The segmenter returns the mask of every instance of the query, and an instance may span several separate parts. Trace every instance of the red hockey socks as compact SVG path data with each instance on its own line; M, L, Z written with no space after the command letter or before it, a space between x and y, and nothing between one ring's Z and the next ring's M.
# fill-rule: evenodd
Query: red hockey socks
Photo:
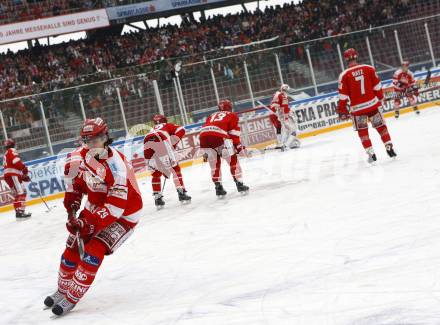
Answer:
M379 134L380 135L383 142L385 144L391 143L391 138L386 125L382 125L376 129Z
M13 206L14 204L14 209L17 211L24 211L25 209L25 207L26 193L22 194L20 194L16 195L14 201Z
M178 164L177 166L173 167L172 174L174 183L177 189L178 188L184 188L183 178L180 167ZM157 193L161 192L161 185L162 187L161 181L161 177L163 174L159 171L154 171L152 174L152 187L153 193Z
M58 276L58 291L61 293L66 294L70 285L73 276L77 267L78 263L80 260L78 253L73 251L71 248L66 248L62 256Z
M208 161L209 161L211 171L212 179L213 182L221 182L221 157L218 155L216 155L212 157L209 157Z
M181 188L184 189L183 177L181 171L181 169L179 165L175 165L177 166L173 167L173 179L176 189L177 189Z
M156 170L152 174L152 189L154 193L158 193L161 192L161 179L162 173Z
M97 239L92 239L85 247L85 252L84 259L80 261L72 279L66 295L67 300L75 304L84 296L93 282L95 278L97 272L103 260L106 250L105 246Z
M237 181L241 181L242 179L242 170L238 159L238 155L234 155L230 157L230 162L229 160L231 175L234 177L232 178L239 180Z
M363 147L367 150L368 148L372 147L372 145L371 141L369 137L369 133L367 128L363 129L358 130L358 134L362 143Z

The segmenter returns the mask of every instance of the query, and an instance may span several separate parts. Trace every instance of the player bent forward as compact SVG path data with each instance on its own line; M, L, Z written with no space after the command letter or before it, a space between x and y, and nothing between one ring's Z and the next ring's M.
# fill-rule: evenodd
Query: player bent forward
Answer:
M220 198L224 197L227 193L223 187L221 173L221 158L225 159L230 164L230 171L236 185L238 192L247 193L250 188L242 183L242 170L238 158L239 153L246 151L240 140L240 134L239 119L237 113L232 112L233 107L231 100L221 100L218 105L219 111L212 114L208 117L200 132L200 147L204 157L204 160L209 162L211 170L212 181L214 182L216 194Z
M147 167L152 172L152 189L156 208L160 209L164 207L165 203L163 199L161 180L161 175L167 178L172 177L178 194L178 198L181 203L191 203L191 198L187 193L184 184L180 166L176 157L175 149L186 133L184 127L172 123L168 123L166 116L158 114L153 117L154 126L144 139L144 155Z
M72 310L88 290L92 284L105 256L113 253L132 233L142 214L142 200L132 168L121 153L110 146L112 141L109 137L107 124L100 118L85 120L80 133L83 145L68 156L65 167L65 177L67 190L63 201L69 218L66 226L69 232L66 247L62 255L58 276L58 288L55 293L47 297L44 302L47 307L51 307L54 314L61 316ZM76 213L80 208L83 195L87 196L84 209L79 213L79 217L75 218ZM80 256L78 246L81 240L84 244L84 256Z

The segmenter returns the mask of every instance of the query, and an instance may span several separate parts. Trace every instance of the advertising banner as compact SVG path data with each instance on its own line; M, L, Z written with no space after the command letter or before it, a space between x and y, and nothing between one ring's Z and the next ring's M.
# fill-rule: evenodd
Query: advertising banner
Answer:
M336 92L306 99L291 103L291 109L295 111L298 120L299 134L305 134L315 131L323 130L341 124L336 113L338 98ZM32 161L26 163L30 172L31 182L26 184L28 200L64 192L65 188L63 177L65 155L75 148L66 148L64 154ZM240 121L242 132L242 142L249 147L253 147L270 142L276 138L276 134L269 117L269 111L262 110L249 116L241 116ZM134 138L115 142L113 146L124 154L131 162L137 174L145 172L146 168L143 156L143 135ZM189 162L198 157L198 150L200 142L199 137L201 124L187 126L187 133L176 148L177 154L181 163ZM12 203L13 197L6 182L0 176L0 208ZM417 99L420 104L440 99L440 89L435 89L420 94ZM392 110L393 101L387 101L383 109L384 114ZM432 74L432 81L440 81L440 70ZM424 80L426 73L416 74L417 80ZM408 106L408 101L404 99L401 107ZM389 81L385 81L383 84L389 89Z
M42 38L57 35L76 32L109 26L109 20L105 9L86 11L74 14L62 15L41 19L3 25L0 26L0 44L7 44L32 39Z
M110 20L116 20L128 18L138 16L151 14L156 13L163 12L196 6L205 5L215 3L223 2L225 0L153 0L155 1L143 2L135 4L112 7L107 8L107 13Z

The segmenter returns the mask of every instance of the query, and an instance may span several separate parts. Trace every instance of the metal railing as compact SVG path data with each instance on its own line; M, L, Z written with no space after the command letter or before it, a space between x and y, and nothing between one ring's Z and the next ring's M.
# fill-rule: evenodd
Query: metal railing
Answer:
M213 109L220 98L231 98L239 110L255 107L257 99L270 97L281 83L287 83L298 91L303 91L311 95L336 90L337 78L344 66L342 54L347 47L355 47L361 55L358 61L374 65L383 79L391 77L403 58L409 59L414 69L427 69L437 65L440 59L440 15L428 17L310 41L274 47L274 42L257 42L256 44L210 52L200 56L177 59L115 71L107 75L113 78L59 90L54 90L0 101L2 128L1 139L8 136L15 138L26 159L36 158L55 153L76 140L83 119L100 116L107 120L115 137L145 133L153 115L161 111L177 123L186 124L201 121L208 112Z

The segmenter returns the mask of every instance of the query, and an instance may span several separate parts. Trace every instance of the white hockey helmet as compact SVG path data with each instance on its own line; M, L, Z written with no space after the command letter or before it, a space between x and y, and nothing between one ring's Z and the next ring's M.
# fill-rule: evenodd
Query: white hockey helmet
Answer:
M287 92L290 88L288 84L282 84L280 88L280 91L285 92Z

